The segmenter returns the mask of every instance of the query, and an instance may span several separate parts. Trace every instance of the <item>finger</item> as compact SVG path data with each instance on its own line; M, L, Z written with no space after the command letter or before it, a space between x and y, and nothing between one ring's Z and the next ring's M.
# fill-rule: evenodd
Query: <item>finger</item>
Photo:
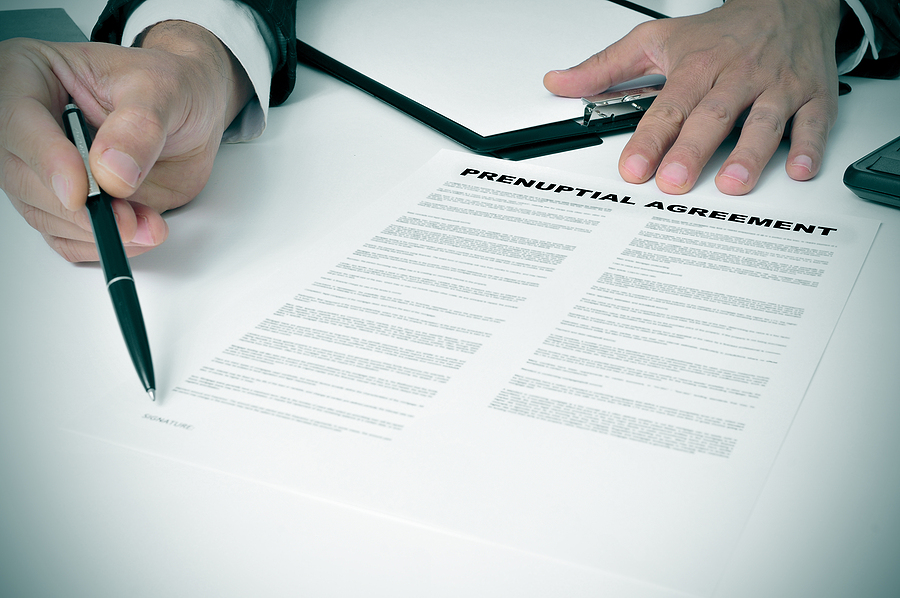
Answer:
M23 98L2 103L0 121L8 124L0 129L0 146L21 161L21 166L10 163L8 157L4 157L5 164L1 175L0 185L5 189L17 184L16 174L21 185L23 165L30 171L34 172L45 189L50 190L66 210L75 211L83 206L87 195L87 177L83 160L74 145L69 141L56 121L45 106L33 98Z
M44 211L24 202L13 196L9 196L10 202L29 225L33 228L45 235L57 236L92 243L93 239L91 232L74 223L72 220L64 219ZM89 223L86 209L78 215Z
M624 148L619 160L619 172L627 182L642 183L649 179L661 164L665 156L667 160L665 165L670 167L660 188L668 192L678 193L683 191L692 177L696 180L697 172L688 171L688 166L701 158L703 144L698 145L696 136L705 134L699 132L685 140L680 153L669 158L667 154L681 134L693 111L703 101L707 102L697 118L698 129L703 129L702 123L712 123L714 135L724 138L720 121L726 100L718 93L705 99L713 84L710 74L699 69L680 72L668 78L666 85L642 117L633 135ZM688 161L685 156L692 150L695 157Z
M127 243L135 247L140 246L149 249L159 245L165 241L168 235L169 230L166 221L153 209L141 203L132 201L133 202L124 202L129 204L135 219L135 227L134 232Z
M837 113L837 102L836 97L828 97L813 100L800 107L794 116L791 131L791 140L789 153L786 162L786 171L791 178L800 181L809 180L817 174L821 166L829 133L835 121Z
M72 263L85 262L95 262L99 260L99 256L95 244L92 242L81 241L63 237L56 237L45 233L44 238L50 247L67 261Z
M93 240L92 227L87 209L83 207L75 211L67 210L48 189L43 186L34 172L18 158L10 153L0 150L0 174L4 182L3 186L12 204L28 223L42 234L85 241ZM144 219L162 218L151 209L143 206L137 211L130 202L123 200L113 200L112 207L123 242L132 242L137 233L137 213ZM151 232L140 238L154 239L164 235L160 227L165 228L165 223L160 224L152 221Z
M80 241L48 235L44 235L45 240L51 248L68 261L73 263L82 262L95 262L99 260L97 249L95 243ZM153 247L126 244L125 249L127 257L133 257L149 251Z
M661 74L661 70L651 61L645 48L653 33L653 23L645 23L637 27L623 38L574 67L564 70L551 71L545 74L543 81L546 88L554 94L565 97L583 97L598 94L614 85L635 79L644 75Z
M774 93L765 93L754 102L742 127L738 143L720 169L716 177L716 186L722 192L731 195L742 195L748 193L756 184L765 166L777 149L784 135L786 123L797 106L786 97L780 94L776 97Z
M111 203L122 242L128 244L155 246L164 241L168 233L167 224L155 211L141 204L116 199ZM22 201L17 197L9 196L10 201L26 222L45 236L65 238L75 241L94 242L90 218L87 208L67 214L68 218L63 218L42 210Z
M116 199L112 203L117 223L126 253L129 257L139 255L162 243L167 238L168 232L167 224L155 211L139 203ZM52 223L46 223L43 228L47 231L43 235L47 243L60 255L69 262L80 262L97 261L99 257L93 235L89 233L86 238L81 234L66 228L66 221L60 221L56 229Z
M87 209L83 208L76 212L69 212L61 208L55 199L51 199L50 204L54 209L59 209L60 213L48 212L22 200L9 191L8 196L12 205L21 214L28 224L40 232L48 241L53 238L53 246L62 255L71 261L87 261L96 259L96 254L87 250L81 246L70 246L61 244L63 239L93 245L94 241L90 219ZM127 246L141 246L149 249L162 243L168 236L168 225L155 210L137 202L117 199L112 201L112 206L122 241ZM31 172L32 178L36 178Z
M11 153L0 149L0 185L6 192L10 199L28 204L29 208L45 212L50 216L74 223L86 232L90 232L90 223L83 208L73 211L68 210L59 200L52 190L41 181L37 173L18 157ZM80 162L82 171L84 162ZM18 211L24 214L23 208Z
M155 100L152 91L133 86L119 98L114 110L108 115L99 128L91 148L90 161L93 174L102 188L115 197L130 197L137 189L159 157L166 140L167 107L164 102Z
M684 120L676 139L659 164L656 179L658 187L666 193L678 194L685 193L693 187L702 170L718 147L731 131L740 115L752 100L752 95L744 84L734 82L730 83L725 82L714 87L701 99Z

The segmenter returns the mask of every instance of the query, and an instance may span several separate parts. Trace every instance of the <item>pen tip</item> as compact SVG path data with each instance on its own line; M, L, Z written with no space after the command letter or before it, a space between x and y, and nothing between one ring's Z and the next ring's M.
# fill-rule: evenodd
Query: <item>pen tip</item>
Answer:
M148 389L147 392L151 400L155 402L155 389Z

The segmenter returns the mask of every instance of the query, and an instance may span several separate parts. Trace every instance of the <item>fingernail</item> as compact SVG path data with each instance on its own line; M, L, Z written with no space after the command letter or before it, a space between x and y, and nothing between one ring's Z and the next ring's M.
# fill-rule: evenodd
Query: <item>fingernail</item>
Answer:
M810 172L811 172L812 168L812 159L808 156L804 155L800 155L795 158L792 163L792 166L795 166L803 168Z
M135 234L131 241L133 243L139 245L153 245L153 241L151 235L148 219L144 217L137 217L136 222L136 229Z
M646 179L650 165L648 160L642 156L637 154L635 154L628 157L623 164L623 168L642 181Z
M749 173L746 168L739 164L731 164L722 171L721 176L730 178L739 182L744 185L747 185L749 181Z
M683 187L686 183L688 179L688 172L685 166L676 162L674 162L667 165L660 171L659 176L660 179L668 183L678 187Z
M70 209L69 203L70 193L70 184L68 178L61 174L56 174L51 179L51 183L54 193L64 206L68 209Z
M112 148L109 148L102 153L98 162L119 178L129 186L135 188L141 173L141 169L133 158L129 155Z

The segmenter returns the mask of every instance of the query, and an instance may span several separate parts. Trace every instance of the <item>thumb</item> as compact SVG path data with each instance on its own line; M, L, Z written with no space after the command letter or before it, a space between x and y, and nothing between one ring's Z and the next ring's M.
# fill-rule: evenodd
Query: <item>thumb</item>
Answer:
M544 86L551 92L562 97L584 97L598 94L617 84L626 82L642 76L661 72L648 58L645 48L646 28L640 25L622 39L577 65L565 70L557 70L546 73L543 80Z
M137 189L159 157L166 142L165 120L160 109L148 104L145 99L132 100L126 96L107 117L98 130L90 151L91 169L99 185L113 197L123 198L130 197Z

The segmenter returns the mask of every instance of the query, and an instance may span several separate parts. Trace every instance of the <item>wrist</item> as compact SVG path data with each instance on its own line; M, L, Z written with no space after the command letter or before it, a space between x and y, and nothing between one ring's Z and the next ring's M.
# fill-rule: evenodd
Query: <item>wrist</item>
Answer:
M170 20L158 23L146 29L136 38L134 45L145 49L160 50L189 60L205 74L224 102L224 124L226 128L254 95L253 87L246 72L230 50L213 34L201 26L185 21Z

